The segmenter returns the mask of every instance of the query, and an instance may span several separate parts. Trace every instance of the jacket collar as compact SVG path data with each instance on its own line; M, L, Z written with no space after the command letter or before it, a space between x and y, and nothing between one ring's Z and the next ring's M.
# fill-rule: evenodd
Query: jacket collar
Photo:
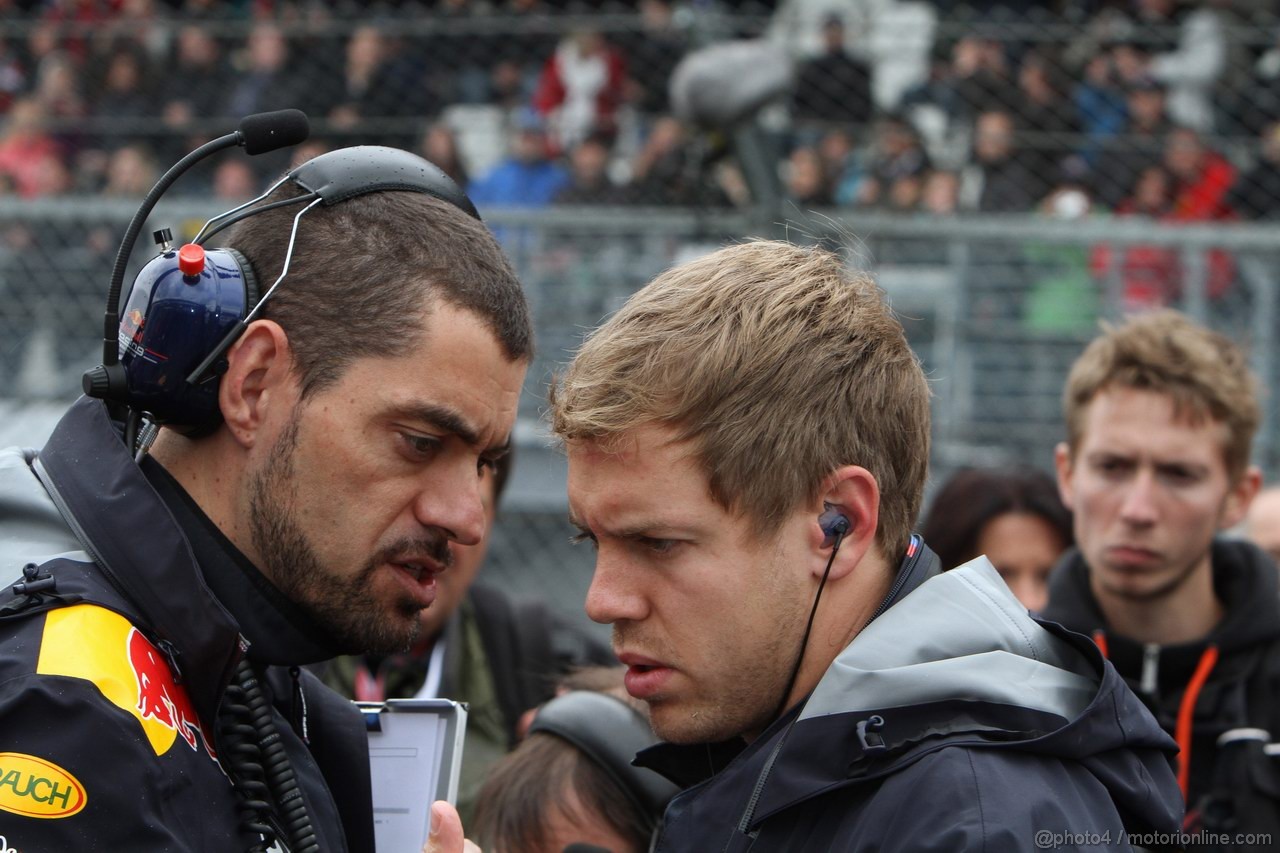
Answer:
M78 526L104 577L137 610L143 624L169 655L175 678L182 679L201 719L213 720L220 695L240 656L236 623L207 588L187 539L126 448L116 425L109 419L105 403L83 397L68 410L37 457L46 484Z

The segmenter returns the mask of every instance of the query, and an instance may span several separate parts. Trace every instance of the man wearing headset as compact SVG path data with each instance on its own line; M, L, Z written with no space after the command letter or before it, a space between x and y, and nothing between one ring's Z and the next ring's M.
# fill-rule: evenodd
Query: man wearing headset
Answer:
M610 623L629 694L646 702L661 743L636 759L684 787L667 808L653 848L659 851L868 851L1089 849L1131 849L1178 829L1182 810L1169 761L1174 746L1087 639L1029 617L984 557L947 573L911 529L920 505L929 445L928 387L920 366L874 284L822 250L757 241L734 246L666 272L635 295L585 343L553 393L552 424L567 446L570 516L598 553L585 610L596 621ZM461 830L447 805L433 806L439 828L427 851L463 850Z
M482 474L506 451L532 343L527 307L517 279L485 226L448 192L356 189L303 215L287 262L298 204L261 213L238 224L227 238L265 285L289 274L227 351L215 399L220 418L201 435L166 428L139 463L104 401L84 398L71 407L42 451L6 450L0 458L0 552L9 585L0 592L0 822L8 844L20 850L353 850L373 850L367 745L361 715L300 667L347 651L400 651L410 646L450 559L449 543L475 544L483 533ZM338 183L382 161L354 161L335 151L338 168L313 170ZM309 188L291 179L266 202L300 198ZM137 334L165 320L148 314L126 320ZM393 183L428 164L392 162ZM199 333L178 324L169 341ZM193 292L205 283L183 266Z

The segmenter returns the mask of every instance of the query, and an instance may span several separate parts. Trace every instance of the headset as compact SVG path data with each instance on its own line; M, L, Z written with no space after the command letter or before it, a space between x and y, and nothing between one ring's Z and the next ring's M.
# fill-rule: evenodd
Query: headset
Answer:
M655 820L659 819L669 801L680 789L652 770L633 766L630 761L640 751L655 744L657 740L644 717L624 701L604 693L587 690L576 690L555 698L539 709L529 731L551 734L569 742L605 771L641 813Z
M297 109L247 116L237 131L204 144L173 166L153 187L134 216L117 253L104 319L103 363L84 373L82 384L86 395L106 400L116 414L126 416L134 433L144 418L153 437L160 424L190 435L207 434L221 422L218 400L219 377L226 368L225 354L259 313L287 275L301 219L318 206L331 206L368 193L394 190L426 193L449 203L471 217L480 218L472 202L439 167L409 152L380 146L356 146L325 153L290 171L260 196L208 220L190 243L175 248L168 228L154 233L160 252L138 272L120 314L120 294L126 266L146 218L163 193L189 166L215 152L238 144L252 155L303 142L309 134L308 118ZM282 271L263 293L250 262L233 248L205 249L206 242L231 224L265 211L291 205L305 205L294 218ZM304 191L295 197L260 205L277 188L290 181Z

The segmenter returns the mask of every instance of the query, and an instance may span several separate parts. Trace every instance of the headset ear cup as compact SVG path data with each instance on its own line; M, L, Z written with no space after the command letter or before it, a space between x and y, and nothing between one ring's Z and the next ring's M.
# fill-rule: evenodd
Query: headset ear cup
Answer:
M235 260L241 270L245 291L245 307L244 314L246 317L260 299L260 291L255 271L246 257L236 249L228 247L224 247L220 250L225 252Z

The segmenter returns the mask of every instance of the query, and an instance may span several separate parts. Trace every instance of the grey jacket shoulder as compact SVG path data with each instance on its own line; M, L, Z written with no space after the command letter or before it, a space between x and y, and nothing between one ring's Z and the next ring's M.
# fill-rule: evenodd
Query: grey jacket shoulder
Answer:
M55 556L78 553L77 559L88 560L82 553L82 546L63 519L56 506L31 468L37 451L13 447L0 450L0 584L7 585L20 577L24 565L31 562L42 563Z

